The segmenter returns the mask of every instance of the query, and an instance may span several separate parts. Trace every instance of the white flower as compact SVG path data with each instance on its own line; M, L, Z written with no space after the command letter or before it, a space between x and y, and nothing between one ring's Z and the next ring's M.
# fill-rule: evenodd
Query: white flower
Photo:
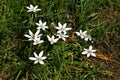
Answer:
M77 36L80 36L83 40L83 37L85 41L91 40L90 41L92 40L91 36L87 34L87 31L82 32L82 30L78 31L80 32L75 32Z
M61 33L62 32L66 34L66 31L68 31L72 29L73 28L66 28L67 23L66 25L66 23L62 25L61 23L58 23L58 27L54 27L59 30L57 32L57 33Z
M91 42L92 39L90 35L86 35L84 40L86 41L90 40Z
M35 51L34 54L35 57L29 57L29 59L34 61L34 65L35 64L37 63L44 64L43 60L44 60L48 57L44 56L43 55L43 51L41 51L38 56ZM42 56L43 56L43 57L42 58Z
M37 6L34 7L31 3L29 8L28 5L26 8L29 10L26 12L35 12L40 11L42 10L37 8L39 7Z
M31 41L34 40L35 36L39 37L43 35L38 33L40 33L40 29L39 31L38 29L34 35L33 33L30 29L29 31L29 35L25 34L24 36L30 39L27 40Z
M45 31L45 28L48 28L48 26L46 26L46 22L42 23L41 19L40 21L39 19L39 23L36 23L37 27L38 25L37 29L41 29Z
M78 31L80 32L75 32L78 37L79 35L82 39L85 38L85 37L87 34L86 35L87 31L82 32L82 30Z
M45 42L42 40L40 40L40 37L34 36L36 37L32 40L34 41L33 44L34 45L35 45Z
M50 38L51 37L47 35L48 41L50 41L50 44L54 44L55 43L60 39L57 38L55 39L54 35Z
M58 33L57 36L60 37L58 38L63 40L66 41L65 37L66 38L69 37L69 36L63 33Z
M94 57L96 57L95 53L93 53L97 51L96 50L92 50L92 46L89 46L89 49L84 48L84 52L83 50L82 54L87 54L87 57L91 56L90 55Z

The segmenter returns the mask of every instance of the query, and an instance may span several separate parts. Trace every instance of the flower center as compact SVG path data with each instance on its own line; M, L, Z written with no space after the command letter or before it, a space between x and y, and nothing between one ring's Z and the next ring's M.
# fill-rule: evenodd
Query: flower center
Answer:
M51 39L51 42L54 42L54 39Z
M43 28L44 28L44 25L41 24L40 27Z
M89 50L86 51L89 53L91 53L91 51Z
M36 60L39 61L42 59L39 57L37 57Z
M34 7L30 10L34 11L35 10Z

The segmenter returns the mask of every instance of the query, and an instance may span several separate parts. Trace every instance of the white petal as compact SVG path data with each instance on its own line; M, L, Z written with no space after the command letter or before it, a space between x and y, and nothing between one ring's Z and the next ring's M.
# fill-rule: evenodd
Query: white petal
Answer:
M85 51L89 49L84 48Z
M48 57L43 56L45 57L40 58L43 60L47 58Z
M43 61L39 61L40 64L44 64L44 62Z
M87 57L90 57L90 54L87 54Z
M55 27L57 29L61 29L59 27Z
M83 39L86 41L88 41L88 38Z
M66 31L73 29L71 28L65 28Z
M69 37L69 35L64 35L64 37Z
M38 37L41 37L42 35L43 34L39 34Z
M43 43L45 41L41 40L40 39L39 43Z
M38 62L37 59L34 63L35 64L39 63Z
M90 50L92 50L92 46L90 44L89 49Z
M45 31L45 27L41 27L43 28L41 29Z
M33 6L34 5L30 4L30 8L33 8Z
M54 40L55 44L59 39L58 38Z
M26 11L29 12L33 12L30 10Z
M88 31L84 31L83 34L86 34L87 32Z
M53 44L53 42L50 42L50 44Z
M40 26L42 23L42 21L40 19L39 22Z
M88 52L84 51L80 54L88 54L86 53Z
M54 35L50 38L53 39L55 38Z
M47 35L48 41L51 41L51 39L49 35Z
M37 43L35 42L33 42L33 45L37 45Z
M48 28L48 26L43 26L46 28Z
M26 6L27 9L30 9L30 7Z
M92 50L91 52L96 52L96 50Z
M63 23L63 28L66 28L66 24L67 26L66 22L64 25Z
M58 31L57 32L57 33L61 33L63 31L60 30Z
M42 50L39 54L40 59L41 58L43 54L43 52Z
M79 32L75 32L77 36L80 36L80 33Z
M90 54L94 57L96 57L95 53L92 53Z
M83 39L84 37L84 35L79 36Z
M40 30L37 30L35 34L35 36L39 36L38 35L40 32Z
M37 55L35 51L34 54L35 58L39 56Z
M29 33L32 37L33 35L33 34L31 30L29 30Z
M82 33L83 33L81 29L79 32Z
M46 23L46 22L44 22L43 24L45 27Z
M34 40L32 38L32 37L27 40L31 41Z
M32 37L26 34L24 36L28 38L32 38Z
M42 27L37 27L38 30L42 29L40 28Z
M39 27L40 27L40 24L38 23L34 23Z
M41 11L41 9L36 9L36 11Z
M62 25L59 21L58 24L59 28L62 28Z
M34 57L29 57L30 60L36 60L36 58Z
M65 41L67 40L63 37L62 39Z
M35 11L38 7L38 5L34 7Z
M63 31L64 34L67 34L67 31L66 30ZM61 32L62 32L62 31Z

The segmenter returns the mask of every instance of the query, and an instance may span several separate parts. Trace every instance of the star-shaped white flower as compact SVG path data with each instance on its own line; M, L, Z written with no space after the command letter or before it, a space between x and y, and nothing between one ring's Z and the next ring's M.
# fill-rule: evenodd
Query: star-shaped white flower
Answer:
M29 59L34 61L34 64L41 63L39 64L44 64L43 60L44 60L48 57L44 56L43 55L43 51L41 51L38 56L35 51L34 54L35 57L29 57ZM42 56L43 56L43 57L42 58Z
M92 46L89 46L89 49L84 48L84 52L83 50L82 54L86 54L88 58L90 55L92 55L90 56L96 57L95 53L93 53L97 51L96 50L92 50Z
M62 33L62 32L66 34L67 32L65 31L68 31L72 29L73 28L66 28L67 24L65 22L63 25L60 23L58 23L58 27L54 27L59 30L56 32L58 33Z
M36 37L32 40L34 41L33 44L34 45L35 45L45 42L39 38L42 38L40 37L34 36Z
M85 37L87 34L86 35L87 31L82 32L82 30L78 31L80 32L75 32L78 37L79 35L82 39L85 38Z
M38 33L40 33L40 29L39 31L38 29L34 35L33 33L30 29L29 31L29 35L27 34L23 35L28 38L30 38L27 40L31 41L34 40L35 36L40 37L43 35Z
M40 20L38 21L40 22L35 24L39 27L37 27L38 30L41 29L45 31L46 28L48 28L48 26L46 26L46 22L42 23L42 21Z
M26 12L34 12L41 11L41 9L38 9L38 5L34 7L31 3L29 8L28 5L26 8L29 10Z
M47 36L48 40L50 43L51 44L57 43L56 42L60 39L56 38L56 40L54 34L51 38L48 34Z
M57 36L60 37L58 38L63 40L66 41L66 38L69 37L69 36L63 33L58 33Z

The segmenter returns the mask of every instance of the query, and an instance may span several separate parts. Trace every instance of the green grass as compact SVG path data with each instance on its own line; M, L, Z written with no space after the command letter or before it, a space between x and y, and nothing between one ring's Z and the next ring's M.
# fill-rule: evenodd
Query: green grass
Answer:
M119 80L120 78L120 66L119 68L120 62L120 7L120 0L64 0L10 0L0 0L0 79L5 80ZM88 58L86 56L82 55L81 54L81 53L85 47L86 49L92 43L82 41L80 38L73 38L71 35L70 37L66 42L62 41L60 41L54 45L50 45L47 41L46 37L44 36L47 34L51 35L54 34L55 28L54 30L54 25L50 24L54 22L55 26L59 22L63 23L67 23L67 26L72 28L72 31L70 31L70 35L74 33L74 31L79 31L80 29L85 30L89 31L88 32L93 38L94 44L93 42L92 44L97 51L97 54L101 54L104 55L99 57L97 56L96 58L92 57ZM27 40L24 36L28 31L30 29L35 32L36 31L36 27L35 22L39 22L39 18L40 19L45 22L46 21L48 26L51 28L46 31L43 36L46 42L40 45L34 46L33 47L32 42L28 41ZM49 57L45 60L45 65L35 64L34 66L33 62L28 59L31 55L32 57L34 50L37 54L38 53L43 50L44 51L44 55ZM43 10L39 12L37 12L37 16L35 19L34 14L35 13L28 13L27 10L26 6L29 6L30 4L37 5ZM108 60L107 61L104 57L108 58ZM47 56L47 54L51 55Z

